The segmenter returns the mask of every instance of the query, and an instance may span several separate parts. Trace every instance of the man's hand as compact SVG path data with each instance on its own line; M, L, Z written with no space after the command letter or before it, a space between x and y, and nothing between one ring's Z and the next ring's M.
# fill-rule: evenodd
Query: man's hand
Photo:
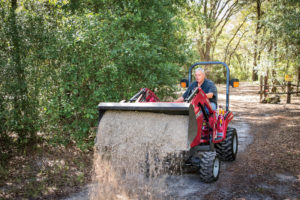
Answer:
M184 100L184 98L183 97L179 97L175 102L183 102Z
M213 93L207 93L206 95L208 99L214 98L213 97Z

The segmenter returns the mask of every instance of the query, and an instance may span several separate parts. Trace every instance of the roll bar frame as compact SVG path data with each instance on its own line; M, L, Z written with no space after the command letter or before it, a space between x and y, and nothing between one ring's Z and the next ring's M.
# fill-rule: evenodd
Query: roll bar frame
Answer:
M211 61L209 62L197 62L190 67L189 70L188 81L188 85L190 85L192 80L192 72L193 68L197 66L198 65L212 65L216 64L219 65L219 64L223 65L226 69L227 73L226 74L226 111L229 111L229 86L230 72L229 68L226 63L217 61Z

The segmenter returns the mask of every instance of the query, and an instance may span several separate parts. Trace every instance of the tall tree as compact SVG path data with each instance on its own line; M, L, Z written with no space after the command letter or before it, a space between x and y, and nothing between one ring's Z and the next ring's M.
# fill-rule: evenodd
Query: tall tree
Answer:
M195 37L197 45L197 50L199 54L201 60L205 61L209 61L213 59L213 56L217 42L224 29L231 17L237 13L242 8L244 4L239 2L238 0L225 0L227 1L219 0L206 0L202 1L191 1L187 14L189 18L193 18L193 25L197 25L195 33Z
M263 0L256 0L256 18L257 16L256 23L255 35L254 44L253 62L252 75L252 81L257 81L258 79L258 74L257 69L260 56L259 58L258 54L259 56L259 35L261 31L261 20L262 12L261 8L262 6Z
M35 123L37 123L33 120L37 117L35 112L36 110L35 104L31 102L35 97L31 96L28 89L27 74L28 72L26 68L27 65L25 59L27 55L26 48L27 47L21 35L23 34L24 27L21 25L17 10L18 8L18 0L11 0L10 12L8 19L8 23L9 29L6 29L6 33L8 40L7 52L9 57L7 58L7 62L5 67L6 79L4 88L6 97L8 97L6 106L8 114L7 122L9 130L18 134L18 142L20 147L25 146L33 146L36 142L36 132Z

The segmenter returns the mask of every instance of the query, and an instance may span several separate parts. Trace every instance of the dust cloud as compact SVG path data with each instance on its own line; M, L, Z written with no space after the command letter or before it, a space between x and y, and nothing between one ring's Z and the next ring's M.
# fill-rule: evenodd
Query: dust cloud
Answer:
M106 111L100 122L96 139L96 143L94 161L94 177L93 175L94 186L90 193L90 199L94 200L109 199L162 199L165 193L166 184L165 182L166 172L178 171L178 167L171 168L171 166L178 166L178 159L173 159L180 156L180 152L188 150L188 116L174 115L170 115L157 113L126 111Z

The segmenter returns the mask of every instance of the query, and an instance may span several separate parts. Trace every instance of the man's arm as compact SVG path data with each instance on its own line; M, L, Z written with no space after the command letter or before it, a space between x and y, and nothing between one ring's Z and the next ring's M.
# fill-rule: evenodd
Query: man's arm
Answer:
M174 102L184 102L184 98L185 100L197 86L197 82L196 81L192 83L184 93L181 97L180 97Z
M187 98L190 93L191 89L192 91L193 85L194 84L191 84L181 97L180 97L174 102L184 102L184 99Z
M207 93L206 95L208 99L214 98L213 97L213 93ZM182 96L180 97L176 100L174 101L177 102L183 102L184 100L184 98Z
M209 99L213 98L216 93L217 95L217 89L215 84L214 84L210 79L208 83L209 85L208 86L209 88L207 93L206 94L207 98Z

